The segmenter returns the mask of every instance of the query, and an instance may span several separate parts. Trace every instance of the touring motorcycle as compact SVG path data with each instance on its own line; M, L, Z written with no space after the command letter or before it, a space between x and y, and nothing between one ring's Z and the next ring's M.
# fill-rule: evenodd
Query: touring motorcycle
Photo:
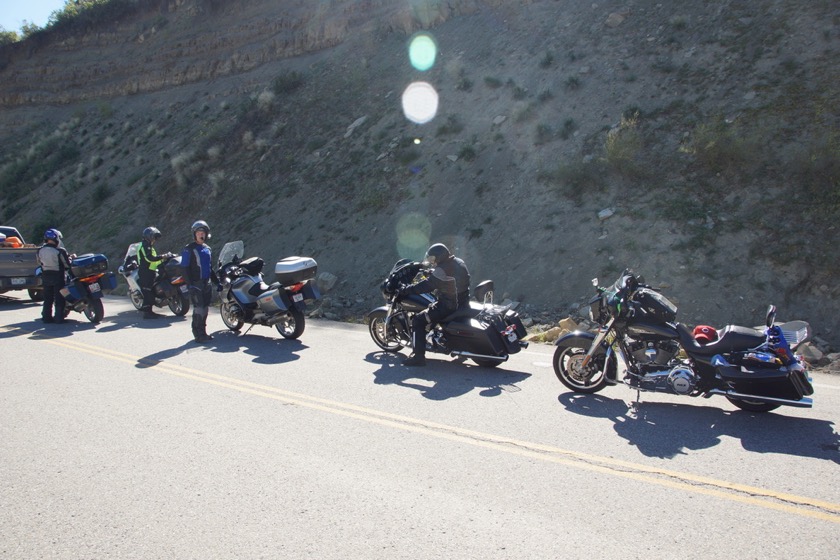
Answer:
M590 319L599 325L597 334L577 331L557 339L553 362L555 374L566 387L578 393L595 393L609 384L618 384L618 373L623 370L623 383L639 391L660 392L706 398L716 395L725 396L735 407L754 412L768 412L782 405L811 408L813 390L805 362L792 351L810 337L810 327L804 320L775 324L776 307L769 306L764 329L730 325L719 331L706 326L711 336L698 337L684 324L676 322L677 307L659 292L644 283L644 278L626 270L610 288L599 287L597 279L592 280L597 292L589 303Z
M517 313L507 308L493 304L493 282L488 280L476 285L475 294L478 301L470 301L469 307L455 312L433 327L426 336L427 351L472 359L482 367L494 367L507 360L510 354L514 354L529 345L521 339L527 334ZM386 304L371 311L367 316L370 334L374 342L385 351L395 353L406 347L410 347L412 339L412 318L435 302L435 297L430 293L405 295L400 294L400 288L429 273L422 263L404 259L396 263L380 287Z
M282 337L289 339L299 339L305 328L305 313L307 302L318 300L321 296L313 279L317 272L317 263L313 258L293 256L282 259L275 264L275 274L277 281L269 285L264 282L262 272L264 261L258 257L244 258L244 242L236 241L227 244L222 248L218 262L218 274L220 285L220 315L226 326L233 331L239 331L245 323L275 327Z
M152 288L154 296L154 306L161 307L167 306L177 316L183 316L187 314L190 308L190 301L187 282L182 273L181 262L181 255L167 255L163 262L158 266L156 276ZM135 308L139 311L143 306L143 297L141 288L139 284L139 266L137 255L141 243L137 242L129 246L122 265L118 268L118 272L124 276L128 284L128 295Z
M112 272L108 272L108 260L104 254L84 254L73 257L71 261L71 273L64 287L60 291L65 300L64 318L72 311L80 312L92 323L97 324L104 318L103 290L113 290L117 286L116 275Z

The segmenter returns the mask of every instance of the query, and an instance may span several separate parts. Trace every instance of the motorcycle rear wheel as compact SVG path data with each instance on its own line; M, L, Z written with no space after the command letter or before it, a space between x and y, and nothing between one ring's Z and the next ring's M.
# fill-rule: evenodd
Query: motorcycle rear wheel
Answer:
M190 310L190 300L188 295L180 292L170 299L168 305L171 311L177 316L183 316Z
M605 354L595 355L585 369L580 367L587 350L582 348L568 347L558 347L553 355L553 366L556 376L564 386L577 393L595 393L606 387L607 381L604 367L606 358ZM612 357L606 369L617 367Z
M475 358L471 358L475 363L482 367L487 368L494 368L500 365L501 361L493 360L489 359Z
M746 411L763 413L764 412L768 412L779 408L781 405L762 402L760 401L726 397L734 406Z
M137 290L129 290L129 297L133 305L137 310L141 310L143 306L143 296L141 292Z
M287 339L296 339L300 337L304 331L305 327L305 317L302 312L296 309L289 309L289 315L282 321L274 325L280 335Z
M385 314L381 315L372 316L369 322L369 332L373 340L379 347L387 352L397 353L404 347L394 336L387 336L386 331Z
M83 313L85 316L91 323L96 324L100 322L104 316L104 305L101 299L96 298L89 302Z
M225 325L232 331L239 331L242 327L244 323L242 316L242 311L238 304L226 301L220 305L220 315Z

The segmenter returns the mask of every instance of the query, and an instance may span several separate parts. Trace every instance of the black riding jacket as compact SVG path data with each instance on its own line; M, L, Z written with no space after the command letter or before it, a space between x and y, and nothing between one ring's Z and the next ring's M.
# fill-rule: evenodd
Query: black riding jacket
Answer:
M428 277L402 290L404 294L434 293L440 305L453 311L468 305L470 297L470 274L466 265L462 259L452 256L442 261L429 272Z

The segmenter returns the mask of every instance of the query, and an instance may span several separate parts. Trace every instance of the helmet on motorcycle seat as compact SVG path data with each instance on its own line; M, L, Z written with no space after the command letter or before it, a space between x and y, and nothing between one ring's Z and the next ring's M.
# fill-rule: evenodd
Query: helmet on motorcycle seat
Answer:
M202 220L198 220L192 224L191 230L192 228L193 237L195 237L196 232L200 230L204 231L208 240L211 236L209 226L206 221Z
M157 228L153 226L149 226L143 230L142 236L144 240L151 242L161 237L161 232Z
M441 262L452 256L448 248L443 243L437 243L430 246L425 256L425 260L432 266L435 266Z
M59 243L62 239L62 235L60 231L54 228L50 228L45 231L44 236L44 241L54 240Z
M699 343L704 345L717 340L718 338L718 334L717 330L710 326L704 325L699 325L694 328L693 333L694 339Z

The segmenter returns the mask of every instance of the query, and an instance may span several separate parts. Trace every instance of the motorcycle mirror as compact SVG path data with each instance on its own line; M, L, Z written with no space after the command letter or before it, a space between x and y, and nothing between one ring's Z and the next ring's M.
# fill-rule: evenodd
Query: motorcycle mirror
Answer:
M597 287L599 282L597 277L591 280L592 285L596 287Z
M776 311L776 307L774 305L770 305L768 308L766 320L766 325L768 328L773 326L775 322Z

